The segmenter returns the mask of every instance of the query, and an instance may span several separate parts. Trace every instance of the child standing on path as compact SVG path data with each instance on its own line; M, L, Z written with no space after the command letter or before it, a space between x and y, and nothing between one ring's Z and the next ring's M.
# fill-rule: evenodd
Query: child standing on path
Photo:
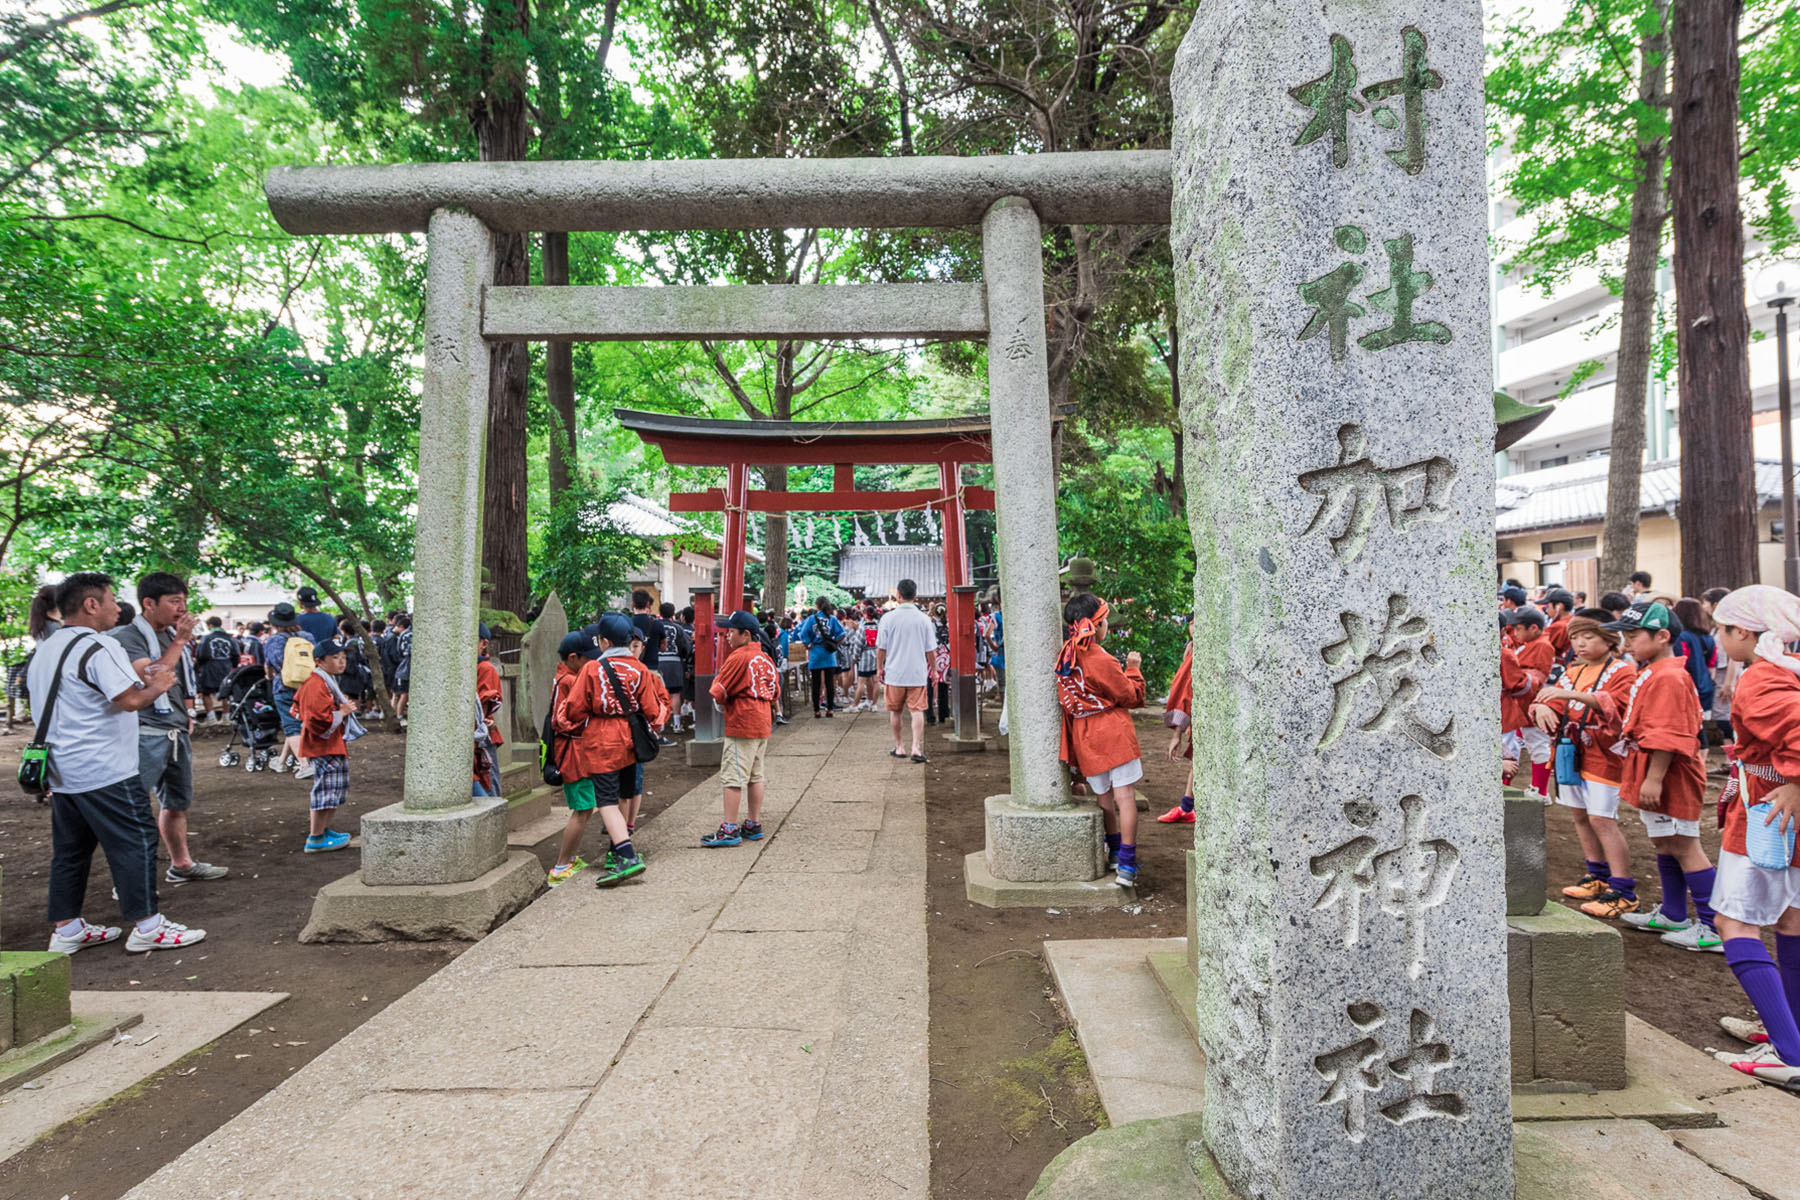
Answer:
M1734 662L1747 664L1737 684L1731 715L1739 747L1731 781L1720 801L1724 827L1714 900L1726 960L1762 1019L1767 1042L1751 1053L1718 1052L1718 1059L1754 1078L1786 1087L1800 1086L1800 883L1800 851L1793 836L1800 817L1800 745L1800 660L1786 654L1786 643L1800 639L1800 599L1774 586L1755 585L1732 592L1716 604L1714 616L1719 645ZM1761 939L1766 926L1774 926L1778 967Z
M547 885L555 888L588 866L578 853L580 845L596 806L594 780L584 775L574 753L574 743L583 730L579 728L564 730L558 727L557 716L583 665L599 657L599 647L582 631L570 631L559 642L559 663L554 677L550 709L551 737L548 761L561 774L564 801L569 813L560 844L557 862L548 874Z
M1511 622L1517 640L1515 651L1520 666L1530 674L1534 682L1533 692L1548 678L1555 663L1554 647L1545 633L1546 617L1536 608L1526 607L1513 610ZM1550 773L1550 740L1548 735L1531 724L1527 713L1522 712L1525 718L1518 731L1521 760L1528 756L1531 764L1530 776L1532 790L1547 798ZM1521 710L1528 710L1528 703L1519 705Z
M647 694L644 698L644 710L654 727L664 727L672 713L671 701L660 668L660 659L658 667L645 672ZM621 801L621 810L625 820L628 835L635 833L638 816L642 806L644 789L644 764L640 762L635 764L630 794ZM643 660L646 645L640 632L635 633L630 647L632 655Z
M300 723L299 755L313 765L309 811L309 834L303 850L309 854L342 850L351 840L350 834L329 828L336 811L347 797L348 779L346 728L356 706L344 696L332 676L343 672L348 664L345 647L331 638L314 647L314 673L295 692L291 714Z
M1621 777L1620 798L1636 807L1657 850L1663 897L1659 910L1648 913L1624 913L1621 918L1630 927L1662 935L1662 941L1690 950L1722 952L1710 900L1716 874L1699 841L1699 823L1706 780L1697 742L1701 719L1697 692L1683 664L1671 651L1680 629L1666 605L1641 601L1605 629L1624 633L1624 645L1638 665L1623 724L1623 747L1628 751ZM1686 913L1690 895L1699 919L1690 921Z
M1582 912L1607 919L1638 911L1638 903L1627 842L1617 822L1623 758L1614 751L1636 672L1619 654L1619 634L1607 631L1601 622L1585 615L1571 618L1566 628L1575 660L1559 686L1544 688L1529 710L1537 727L1549 735L1567 737L1577 749L1579 781L1567 785L1558 780L1556 803L1571 809L1588 870L1578 883L1563 889L1563 895L1583 900Z
M598 623L600 655L584 663L559 705L553 727L572 738L571 762L578 776L592 780L595 804L612 845L596 886L608 888L644 872L646 865L633 848L619 802L634 785L636 763L630 717L636 710L654 716L646 676L650 670L629 651L634 628L630 619L619 613L608 613Z
M1181 663L1171 682L1165 704L1164 723L1172 732L1167 754L1173 760L1184 754L1190 761L1186 791L1176 806L1157 818L1158 823L1194 824L1192 722L1193 696L1193 676L1192 672L1193 644L1190 637Z
M1120 886L1133 887L1137 881L1135 784L1143 777L1140 751L1130 710L1143 705L1147 686L1141 672L1141 655L1131 651L1124 669L1101 646L1108 631L1106 603L1090 593L1073 596L1064 609L1065 622L1073 629L1056 663L1057 695L1063 711L1061 759L1081 774L1103 810L1109 851L1117 853L1116 876Z
M770 701L780 686L775 664L762 652L759 638L760 626L752 613L739 609L723 623L730 649L712 684L711 694L724 713L724 742L721 761L723 818L718 830L700 840L708 848L735 846L745 840L756 841L764 837L760 818L765 789L764 766L767 742L772 732ZM743 824L737 822L741 801L746 805Z
M499 749L505 742L500 720L503 696L500 673L487 652L493 635L486 623L478 623L478 659L476 672L477 696L481 711L485 733L485 743L481 749L488 761L490 774L495 784L495 795L499 795L498 788L500 778Z

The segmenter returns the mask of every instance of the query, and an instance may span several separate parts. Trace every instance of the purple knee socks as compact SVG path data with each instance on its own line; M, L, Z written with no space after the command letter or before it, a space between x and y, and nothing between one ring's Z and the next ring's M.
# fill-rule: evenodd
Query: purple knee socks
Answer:
M1796 1027L1795 1014L1784 986L1783 972L1779 971L1759 937L1726 938L1723 945L1727 961L1757 1011L1782 1062L1791 1065L1800 1065L1800 1027Z
M1800 935L1788 935L1777 933L1775 937L1777 959L1782 980L1791 1011L1800 1017Z
M1713 889L1716 872L1714 868L1709 867L1701 871L1685 873L1685 883L1699 920L1709 929L1714 928L1715 914L1710 905L1710 896Z
M1683 922L1687 920L1687 878L1681 868L1679 859L1671 855L1657 854L1657 862L1662 891L1661 912L1670 922Z

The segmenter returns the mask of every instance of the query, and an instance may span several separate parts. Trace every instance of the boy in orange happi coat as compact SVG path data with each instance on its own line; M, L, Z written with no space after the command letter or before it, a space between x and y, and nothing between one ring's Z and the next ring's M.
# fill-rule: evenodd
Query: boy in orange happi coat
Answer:
M1079 594L1066 604L1063 617L1072 630L1056 665L1057 696L1064 712L1060 758L1083 777L1104 812L1108 850L1117 853L1116 874L1120 886L1133 887L1137 879L1135 785L1143 776L1140 750L1130 710L1143 704L1146 691L1138 652L1129 653L1124 669L1101 646L1107 632L1107 605L1093 594Z
M1179 803L1157 819L1159 823L1194 823L1192 722L1193 702L1193 644L1190 637L1183 659L1170 685L1165 707L1164 725L1173 731L1167 753L1172 760L1185 753L1190 762L1186 791Z

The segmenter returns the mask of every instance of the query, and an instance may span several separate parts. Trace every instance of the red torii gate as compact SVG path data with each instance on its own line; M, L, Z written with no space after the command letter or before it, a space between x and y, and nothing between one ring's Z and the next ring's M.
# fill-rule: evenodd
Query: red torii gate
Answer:
M743 604L748 513L891 511L932 506L942 511L947 613L951 635L952 668L961 678L975 672L974 607L964 523L965 511L994 509L993 491L961 483L963 465L992 462L992 432L987 416L875 422L797 422L717 420L621 409L614 412L621 425L660 449L667 463L725 467L725 487L671 495L668 508L677 512L723 512L725 517L720 603L733 609ZM937 464L938 488L903 491L858 491L853 480L856 465ZM747 475L751 466L819 466L833 466L833 489L820 492L750 491ZM696 677L710 677L717 661L710 596L701 593L696 602ZM958 730L961 736L964 709L959 691Z

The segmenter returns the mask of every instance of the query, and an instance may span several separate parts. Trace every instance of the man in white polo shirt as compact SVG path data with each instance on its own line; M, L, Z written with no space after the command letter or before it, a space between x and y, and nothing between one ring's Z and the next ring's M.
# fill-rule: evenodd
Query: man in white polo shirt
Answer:
M915 581L902 578L892 593L899 604L881 618L877 639L877 676L883 687L895 745L890 757L906 758L902 724L902 712L910 713L912 740L911 761L920 764L928 761L924 751L925 708L928 701L932 649L936 646L935 626L929 617L914 604L917 592Z
M120 938L121 929L90 924L81 916L95 846L105 851L123 916L133 923L127 951L178 949L201 942L207 934L166 919L158 909L155 874L158 827L139 773L137 712L151 707L176 681L176 667L193 628L190 616L168 649L139 675L119 641L99 634L116 626L120 610L109 577L86 571L69 576L57 587L56 604L65 626L37 645L26 680L34 718L49 717L37 734L50 748L53 854L50 873L48 914L53 926L49 950L68 954Z

